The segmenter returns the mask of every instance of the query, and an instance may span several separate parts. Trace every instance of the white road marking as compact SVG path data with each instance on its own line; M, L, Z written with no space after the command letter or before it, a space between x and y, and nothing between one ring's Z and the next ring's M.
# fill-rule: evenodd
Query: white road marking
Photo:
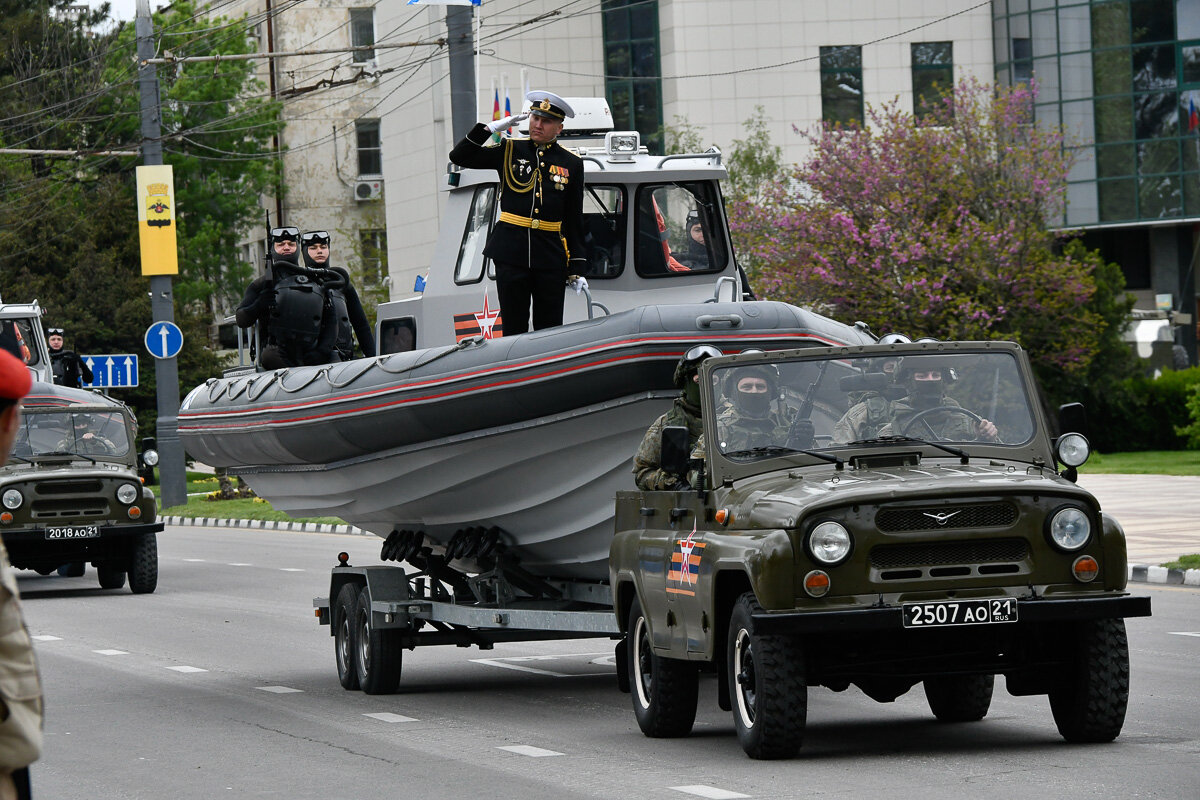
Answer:
M1200 637L1200 632L1168 632L1172 635L1175 635L1197 637Z
M488 659L470 659L475 663L554 677L587 677L611 674L607 672L565 673L525 666L517 662L540 662L556 660L596 657L604 657L608 655L604 653L584 653L582 654L558 654L523 656ZM599 660L588 663L603 663Z
M252 566L252 564L248 563L229 563L228 566L241 567L245 567Z
M387 712L379 712L377 713L366 713L364 716L389 723L397 723L419 721L414 718L393 713Z
M59 641L63 638L52 635L43 634L41 635L35 635L31 636L32 640L45 642L52 641Z
M559 756L564 755L563 753L526 745L518 745L516 746L504 746L497 748L499 749L521 755L532 757L542 757Z
M198 563L202 563L206 561L206 559L194 558L185 558L184 561L187 562Z
M114 649L99 649L97 650L93 650L94 653L102 655L109 656L123 655L128 654L128 652Z
M734 800L737 798L747 798L751 795L742 794L705 785L689 785L685 786L668 787L673 790L713 800Z
M303 572L306 570L302 568L280 568L281 571L290 572Z
M256 688L263 691L280 694L289 693L300 693L305 690L302 690L289 687L277 685L271 686L261 686Z
M183 673L198 673L207 672L207 669L191 666L181 665L179 666L172 666L166 667L167 669Z

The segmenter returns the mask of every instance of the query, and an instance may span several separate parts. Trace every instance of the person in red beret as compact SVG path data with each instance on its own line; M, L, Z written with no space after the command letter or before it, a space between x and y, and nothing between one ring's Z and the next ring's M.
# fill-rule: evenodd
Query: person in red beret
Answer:
M42 745L43 710L41 684L31 640L22 617L17 583L4 546L0 540L0 672L8 677L0 686L0 800L30 796L28 766L40 756ZM6 351L0 351L0 467L6 463L14 440L20 428L21 400L30 390L32 381L30 372L22 362Z

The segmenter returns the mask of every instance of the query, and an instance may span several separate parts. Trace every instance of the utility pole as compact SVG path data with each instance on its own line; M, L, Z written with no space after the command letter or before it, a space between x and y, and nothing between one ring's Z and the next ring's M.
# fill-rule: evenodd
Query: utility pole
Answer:
M456 141L465 136L475 124L477 115L477 100L474 65L473 17L475 10L473 5L447 5L446 12L451 100L452 139Z
M160 501L164 508L186 503L186 486L184 452L178 433L179 385L177 359L173 358L155 358L155 369L157 396L157 445L160 458ZM159 89L155 66L145 62L154 56L153 27L148 0L137 0L135 27L139 65L139 83L143 164L149 166L163 165ZM150 275L150 285L153 323L162 322L174 323L173 289L171 275Z

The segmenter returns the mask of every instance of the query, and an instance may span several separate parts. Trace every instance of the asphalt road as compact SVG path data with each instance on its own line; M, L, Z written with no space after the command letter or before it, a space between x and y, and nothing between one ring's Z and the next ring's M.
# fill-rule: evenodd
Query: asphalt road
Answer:
M373 697L339 688L328 629L317 626L310 600L327 592L328 570L340 548L351 552L351 562L376 562L378 539L355 536L179 527L160 534L160 585L153 596L98 590L93 569L77 580L20 573L27 619L37 642L47 700L46 755L33 769L35 796L43 798L493 798L862 798L1004 798L1197 797L1200 780L1195 767L1200 736L1200 590L1134 585L1135 593L1152 595L1155 617L1129 620L1133 689L1124 734L1112 745L1074 746L1061 742L1044 697L1012 698L999 686L989 715L979 724L935 724L919 689L888 705L876 704L853 688L843 693L812 689L805 745L798 758L785 762L750 762L737 745L730 716L716 708L714 681L702 684L699 720L691 738L648 740L637 729L627 696L617 692L608 640L499 645L494 651L433 647L406 654L400 694Z

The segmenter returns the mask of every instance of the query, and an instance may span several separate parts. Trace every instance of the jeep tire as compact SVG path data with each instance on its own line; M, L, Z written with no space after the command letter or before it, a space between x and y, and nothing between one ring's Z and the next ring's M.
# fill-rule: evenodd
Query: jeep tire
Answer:
M1090 743L1109 742L1117 737L1122 729L1127 706L1129 689L1129 665L1127 636L1123 619L1104 619L1079 622L1065 639L1068 647L1073 648L1067 673L1048 695L1054 719L1060 733L1067 741L1074 743Z
M930 708L938 721L948 723L980 721L988 712L993 694L995 675L986 675L948 675L926 678L923 683L924 691Z
M153 593L157 587L158 573L157 541L155 533L142 533L135 537L130 552L128 572L130 589L135 594Z
M727 669L733 716L739 742L748 756L757 759L774 759L792 757L801 746L807 716L807 688L804 672L802 648L795 637L752 634L752 613L761 610L752 593L745 593L735 603L731 616L727 644Z
M699 678L697 667L689 662L660 656L654 653L646 618L639 600L634 598L628 620L628 670L634 711L639 727L646 736L654 738L670 738L686 736L692 729L697 711Z
M120 589L124 587L126 580L126 573L124 569L115 565L102 563L97 568L97 573L99 584L102 589Z

